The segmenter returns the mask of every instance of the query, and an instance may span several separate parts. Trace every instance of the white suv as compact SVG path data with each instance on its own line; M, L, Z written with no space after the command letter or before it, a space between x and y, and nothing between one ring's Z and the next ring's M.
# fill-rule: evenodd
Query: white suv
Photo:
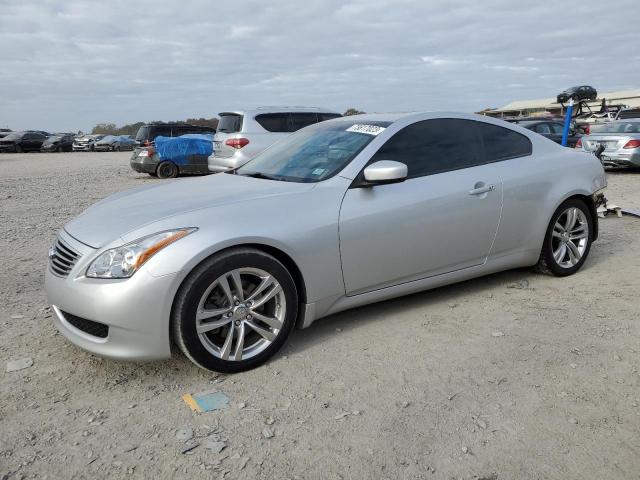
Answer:
M259 153L277 141L298 130L309 125L342 116L338 113L330 110L311 107L262 107L252 110L248 110L219 113L220 119L214 139L213 153L208 160L208 167L210 172L220 172L237 168L245 164Z

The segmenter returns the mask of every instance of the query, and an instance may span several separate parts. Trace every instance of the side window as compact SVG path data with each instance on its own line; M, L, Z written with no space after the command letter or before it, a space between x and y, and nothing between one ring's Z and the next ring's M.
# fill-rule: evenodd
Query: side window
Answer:
M290 116L291 122L290 131L294 132L300 129L318 122L317 113L291 113Z
M536 126L536 132L540 134L551 134L551 131L548 124L546 123L541 123L537 125Z
M342 117L342 115L337 113L318 113L318 121L320 122L336 118L338 118Z
M477 131L478 122L461 119L435 119L418 122L408 126L398 132L381 147L374 155L370 162L381 160L393 160L407 164L408 169L408 178L412 178L445 172L470 167L484 163L482 152L482 143Z
M555 134L562 134L564 129L564 127L562 124L556 123L550 123L549 125L551 129L551 132Z
M487 162L491 162L531 155L532 151L532 145L530 140L526 136L507 128L483 122L478 122L478 127L484 143L486 158Z
M270 114L260 114L255 117L255 120L266 130L270 132L289 132L289 113L272 113Z

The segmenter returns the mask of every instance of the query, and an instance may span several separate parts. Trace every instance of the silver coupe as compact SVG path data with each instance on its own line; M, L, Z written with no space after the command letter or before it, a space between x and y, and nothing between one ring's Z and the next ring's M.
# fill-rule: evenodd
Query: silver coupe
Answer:
M370 114L336 119L309 126L279 142L236 171L199 178L183 179L121 192L95 204L63 227L49 252L46 286L57 328L74 344L105 357L143 360L169 357L172 342L199 367L224 372L238 372L261 365L283 345L294 326L308 327L317 319L343 310L508 269L529 266L557 276L571 275L581 268L598 233L596 209L607 181L601 164L593 154L564 148L529 130L487 117L454 113Z

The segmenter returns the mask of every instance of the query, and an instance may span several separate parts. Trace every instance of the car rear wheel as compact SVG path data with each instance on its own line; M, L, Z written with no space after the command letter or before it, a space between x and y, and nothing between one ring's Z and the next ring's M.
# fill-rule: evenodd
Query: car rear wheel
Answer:
M579 199L571 199L566 201L557 209L552 218L547 230L539 261L536 266L539 271L556 276L568 276L578 271L584 263L590 251L593 237L593 219L587 205Z
M256 249L239 248L224 252L209 259L194 270L187 278L177 294L172 315L172 328L173 338L183 353L194 363L204 369L227 373L232 373L249 370L264 363L282 347L296 322L298 307L297 287L286 267L274 257Z
M178 174L178 169L176 165L172 162L168 161L162 161L158 166L156 172L157 176L162 179L169 178L175 178Z

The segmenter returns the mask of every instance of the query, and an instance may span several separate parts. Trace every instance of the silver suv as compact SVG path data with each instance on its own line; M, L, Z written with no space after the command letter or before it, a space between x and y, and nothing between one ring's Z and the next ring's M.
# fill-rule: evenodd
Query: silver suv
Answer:
M262 107L252 110L248 110L219 113L220 119L214 139L213 153L208 160L208 167L210 172L220 172L237 168L245 164L259 153L277 141L298 130L309 125L342 116L339 113L329 110L312 107Z

